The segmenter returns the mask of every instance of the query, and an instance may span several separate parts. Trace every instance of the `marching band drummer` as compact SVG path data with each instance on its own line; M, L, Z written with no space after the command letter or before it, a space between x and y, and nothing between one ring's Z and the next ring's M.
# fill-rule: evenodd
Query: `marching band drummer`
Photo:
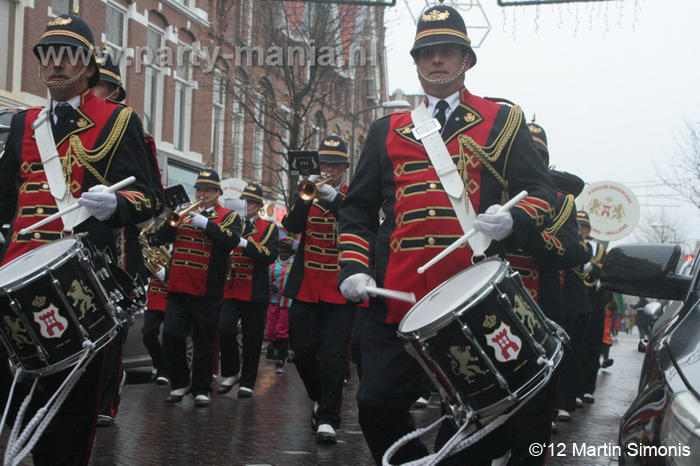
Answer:
M456 215L472 208L479 213L472 226L495 241L486 254L491 255L505 249L525 249L549 222L556 195L548 174L540 160L520 107L503 105L473 95L464 86L465 72L476 64L476 56L471 47L463 19L454 8L440 4L430 8L420 17L413 47L411 51L426 98L427 121L434 117L439 123L442 137L430 138L432 124L414 123L409 112L396 113L378 120L370 128L353 181L340 211L340 289L347 298L354 301L370 300L361 340L362 377L357 395L360 425L375 461L379 464L385 451L397 440L416 428L409 410L420 394L422 367L404 350L404 344L397 335L398 325L412 305L401 301L370 298L366 288L377 285L388 289L411 292L419 299L473 262L471 246L460 247L421 276L417 270L466 232ZM502 428L477 444L439 464L487 465L507 452L509 446ZM391 462L402 463L426 456L429 450L417 438L397 452ZM506 213L496 212L498 206L525 189L530 194ZM445 443L456 429L446 421L439 432L436 448ZM470 202L453 204L446 192L466 191ZM448 158L438 174L431 160L443 161ZM417 137L432 139L436 143L424 144ZM387 218L379 225L379 209Z
M33 249L59 238L67 232L87 232L89 242L98 248L116 250L114 230L149 220L163 197L143 167L148 166L149 151L145 144L141 121L129 107L97 98L90 91L99 81L92 31L80 17L62 15L52 20L33 51L39 60L39 73L51 96L48 109L32 108L17 114L13 119L4 157L0 163L0 223L11 223L11 235L2 253L3 264ZM103 352L99 351L33 449L34 464L86 464L90 455L96 420ZM41 379L28 416L45 403L63 381L69 369ZM73 203L75 198L85 208L25 234L18 233L23 229ZM104 192L106 187L130 176L136 177L136 182L116 193ZM3 390L7 389L12 380L6 364L0 364ZM60 158L53 158L56 150Z
M168 218L158 229L158 237L163 243L173 243L165 317L163 328L163 347L172 390L166 399L167 403L180 403L186 394L193 393L196 407L209 407L215 344L220 313L222 308L225 282L230 252L239 244L242 227L240 216L234 211L226 209L218 203L219 198L223 193L218 173L211 169L204 169L199 174L194 186L197 200L202 202L203 211L182 214L180 220L173 225ZM186 356L186 337L191 334L193 343L193 358L191 375Z

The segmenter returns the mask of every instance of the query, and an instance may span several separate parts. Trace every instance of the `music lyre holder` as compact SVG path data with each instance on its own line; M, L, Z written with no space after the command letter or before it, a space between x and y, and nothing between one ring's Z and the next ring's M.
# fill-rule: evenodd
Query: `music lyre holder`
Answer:
M295 150L288 152L288 161L290 169L290 174L296 176L300 176L307 178L311 175L321 175L318 151L309 151Z
M177 206L191 202L189 197L182 184L177 184L166 187L164 190L165 203L167 207L174 211Z

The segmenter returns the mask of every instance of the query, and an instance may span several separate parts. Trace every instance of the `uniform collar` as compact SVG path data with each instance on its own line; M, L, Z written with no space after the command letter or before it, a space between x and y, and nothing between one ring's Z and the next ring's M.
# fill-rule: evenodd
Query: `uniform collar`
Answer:
M426 95L428 102L427 106L429 114L434 117L436 110L436 104L441 100L445 100L449 107L445 113L447 121L452 112L456 109L460 102L460 90L447 97L443 99L429 95Z

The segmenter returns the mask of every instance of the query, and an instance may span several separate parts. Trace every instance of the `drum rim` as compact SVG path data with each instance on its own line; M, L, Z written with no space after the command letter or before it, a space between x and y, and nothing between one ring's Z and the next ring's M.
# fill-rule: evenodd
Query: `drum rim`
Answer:
M402 319L398 327L398 332L400 336L406 339L423 339L432 336L447 324L453 320L454 316L459 315L465 311L465 307L475 302L479 302L487 294L491 292L507 273L509 267L508 262L496 256L486 259L476 264L461 271L449 278L432 290L416 303L411 308ZM489 281L476 291L466 300L450 311L445 313L431 322L421 327L408 331L402 330L402 326L407 322L408 316L433 294L442 288L449 281L473 267L492 262L498 262L499 266L495 273L489 279Z
M0 274L6 267L8 268L27 254L32 253L40 249L58 242L70 241L74 241L74 244L62 254L58 256L49 264L37 268L5 284L0 284L0 292L4 294L9 294L15 291L19 285L26 286L45 274L47 269L54 270L65 263L80 252L84 247L80 237L76 235L59 239L46 244L31 250L0 267Z

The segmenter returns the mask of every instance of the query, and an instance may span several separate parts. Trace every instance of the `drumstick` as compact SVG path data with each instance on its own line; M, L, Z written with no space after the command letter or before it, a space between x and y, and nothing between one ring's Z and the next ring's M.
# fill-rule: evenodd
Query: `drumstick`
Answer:
M24 229L20 230L20 234L24 234L46 224L80 208L81 207L76 201L76 203L67 208L56 213ZM107 188L104 192L112 193L135 182L135 176L131 176Z
M418 268L417 270L419 274L423 274L427 269L439 261L473 237L477 232L473 227L465 234L424 265ZM497 210L496 214L506 212L528 195L527 191L523 190L517 195Z
M377 287L367 286L366 289L367 292L376 295L382 296L386 298L391 298L412 303L416 303L416 299L414 293L404 292L393 290L386 289Z

